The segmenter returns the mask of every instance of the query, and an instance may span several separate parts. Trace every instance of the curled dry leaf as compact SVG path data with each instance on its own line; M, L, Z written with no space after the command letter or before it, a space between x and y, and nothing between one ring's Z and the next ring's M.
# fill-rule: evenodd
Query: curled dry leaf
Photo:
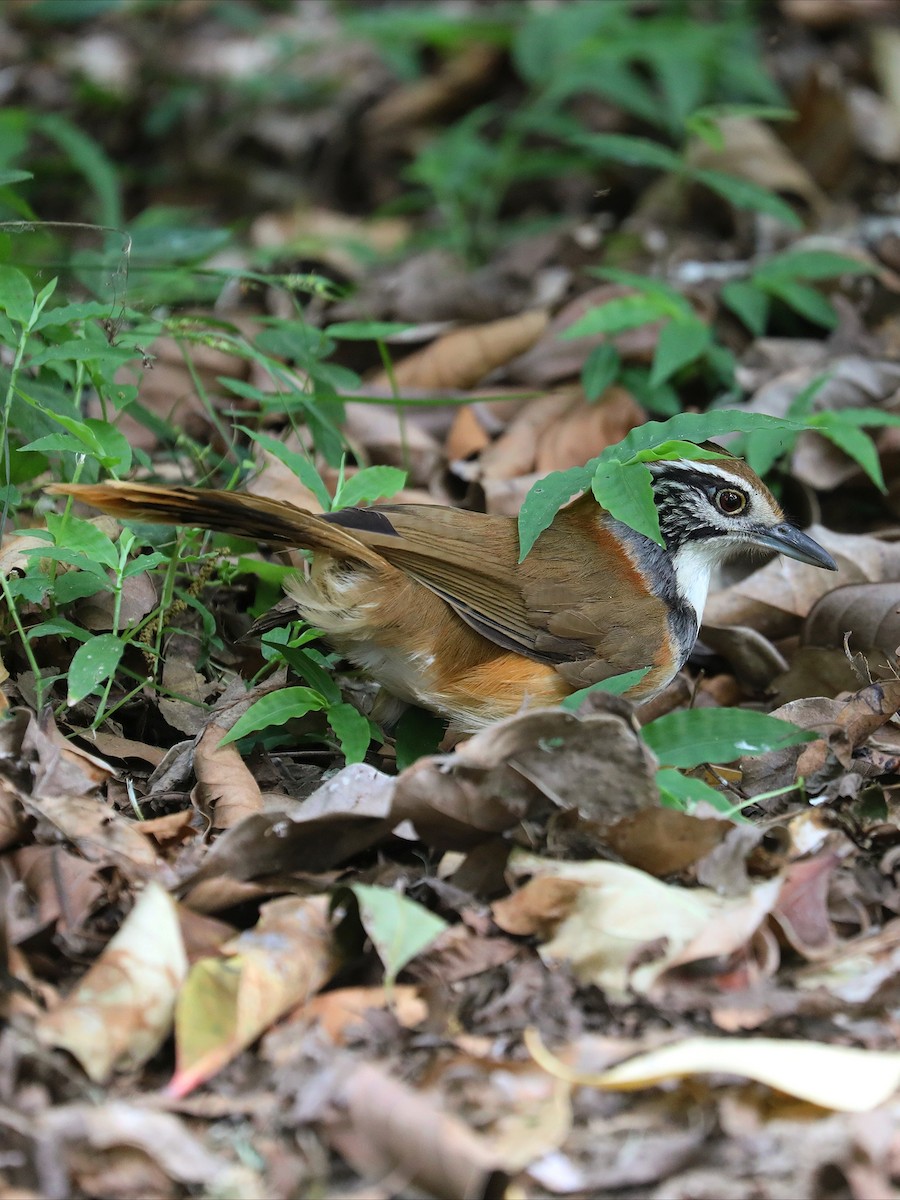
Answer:
M510 859L510 871L514 877L531 876L523 888L493 906L494 919L504 930L510 920L523 933L523 912L528 914L534 932L543 942L539 951L546 962L568 961L580 981L594 983L615 1000L624 1001L633 991L646 996L666 972L678 965L726 956L745 947L776 902L781 884L779 877L753 887L741 897L722 897L705 888L686 889L664 884L644 872L617 863L597 861L564 863L517 852Z
M197 744L194 755L194 767L198 782L191 799L203 812L212 813L213 828L224 829L237 825L242 819L262 811L262 802L260 788L241 756L235 744L219 745L227 730L214 722L206 727Z
M821 598L812 608L804 623L800 640L807 646L840 648L844 646L846 634L850 634L849 648L868 657L872 651L879 651L889 662L895 662L897 649L900 645L900 582L892 581L887 582L852 584L834 589Z
M609 711L577 715L557 709L536 709L496 723L461 745L453 755L420 759L397 778L393 810L396 820L409 819L427 845L443 849L465 849L517 825L522 819L537 820L569 809L603 827L653 804L657 797L652 757L636 731L628 707L611 699Z
M337 1095L345 1116L335 1119L325 1130L327 1137L362 1174L382 1178L395 1175L443 1200L457 1200L462 1197L502 1195L505 1182L501 1161L491 1141L476 1134L458 1118L442 1110L434 1097L398 1080L380 1067L363 1062L350 1071Z
M171 1095L181 1097L211 1077L289 1009L313 996L335 971L338 961L332 938L328 896L283 897L261 906L258 924L222 946L222 956L202 959L193 965L178 997L175 1021L177 1070L168 1088Z
M699 137L692 139L688 151L688 162L695 168L723 171L794 200L801 200L812 214L823 214L827 207L827 200L811 176L790 153L772 129L761 121L750 117L732 116L717 119L717 124L724 144L718 147Z
M535 1060L552 1074L578 1086L591 1086L607 1090L628 1090L653 1086L671 1080L704 1073L738 1075L761 1082L786 1094L826 1108L849 1112L868 1111L887 1101L900 1086L900 1054L799 1040L760 1038L690 1038L637 1056L594 1077L574 1071L547 1051L534 1030L526 1032L526 1043Z
M473 386L492 372L532 346L547 326L548 316L544 310L533 310L516 316L451 331L423 350L416 352L397 364L394 369L395 382L401 389L430 391L450 389L465 389ZM372 380L377 385L391 382L384 373Z
M149 883L121 927L101 955L65 1001L37 1021L36 1034L43 1042L69 1050L94 1082L106 1082L116 1070L128 1070L144 1064L157 1051L170 1031L177 993L187 974L187 963L174 900L157 883Z

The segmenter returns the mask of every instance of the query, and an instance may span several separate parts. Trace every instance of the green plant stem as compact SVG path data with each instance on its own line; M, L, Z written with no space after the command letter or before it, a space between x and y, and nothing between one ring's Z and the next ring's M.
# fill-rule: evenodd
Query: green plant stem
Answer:
M391 356L386 343L381 339L377 339L376 343L389 383L394 401L398 402L400 398L399 389ZM408 472L410 468L410 460L405 409L402 404L396 403L396 410L401 441L402 468Z
M20 618L5 575L0 571L0 588L6 601L11 616L22 643L23 649L35 678L36 707L39 713L44 706L44 685L39 666Z

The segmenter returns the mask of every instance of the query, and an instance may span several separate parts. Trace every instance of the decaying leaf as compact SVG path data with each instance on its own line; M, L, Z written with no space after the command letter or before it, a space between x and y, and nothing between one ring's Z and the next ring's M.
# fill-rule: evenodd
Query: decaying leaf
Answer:
M211 813L214 827L222 829L230 828L246 817L258 813L263 806L259 787L243 760L235 744L219 745L227 730L213 722L206 727L197 744L194 754L194 766L197 778L194 800L203 811Z
M116 1070L135 1069L154 1055L170 1032L178 992L187 974L187 960L182 942L175 902L159 885L150 882L122 927L66 1000L36 1023L36 1033L43 1042L66 1049L76 1057L93 1082L107 1081Z

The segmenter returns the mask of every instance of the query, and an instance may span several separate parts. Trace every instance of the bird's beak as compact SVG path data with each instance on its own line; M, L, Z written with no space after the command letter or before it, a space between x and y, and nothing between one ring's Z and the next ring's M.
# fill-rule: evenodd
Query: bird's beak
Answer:
M752 540L758 546L773 550L803 563L834 571L838 570L837 565L832 557L824 548L802 531L785 522L753 535Z

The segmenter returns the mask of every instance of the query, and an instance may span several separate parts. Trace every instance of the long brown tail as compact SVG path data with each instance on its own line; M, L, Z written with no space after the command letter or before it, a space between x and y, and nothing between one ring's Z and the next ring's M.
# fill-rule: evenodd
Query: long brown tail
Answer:
M117 481L98 485L54 484L45 489L50 494L71 495L88 505L118 518L154 523L183 525L234 534L255 540L295 548L325 551L341 558L348 558L379 568L387 565L382 557L367 547L349 532L289 503L223 490L165 487Z

